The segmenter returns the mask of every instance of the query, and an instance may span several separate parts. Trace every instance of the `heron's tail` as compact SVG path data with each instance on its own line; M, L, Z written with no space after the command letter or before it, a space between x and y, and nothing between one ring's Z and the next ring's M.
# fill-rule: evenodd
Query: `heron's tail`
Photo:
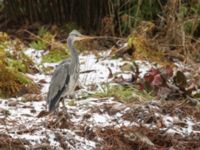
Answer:
M54 98L46 102L48 102L48 108L49 112L51 112L55 110L57 108L60 101L62 99L61 94L63 93L64 89L63 89L59 91Z
M54 97L52 96L54 98L48 98L47 100L48 108L49 112L51 112L57 108L59 103L62 98L62 95L66 88L66 86L65 85L67 85L68 85L69 81L69 75L67 75L67 77L65 81L65 84L61 89L59 90L58 91L56 95ZM50 95L49 97L51 97Z

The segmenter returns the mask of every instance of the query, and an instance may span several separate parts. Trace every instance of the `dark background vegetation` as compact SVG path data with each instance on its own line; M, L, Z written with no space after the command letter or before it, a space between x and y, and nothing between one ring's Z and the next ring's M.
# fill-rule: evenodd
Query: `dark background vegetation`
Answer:
M118 35L123 36L129 34L132 29L138 25L141 21L145 20L151 21L157 25L157 29L163 28L167 24L170 29L169 21L172 23L180 22L184 22L184 31L197 37L200 36L199 16L200 14L200 0L132 0L5 0L1 2L1 15L0 20L1 22L0 27L6 29L11 26L16 26L26 24L30 24L38 22L45 24L50 24L65 25L70 22L75 24L89 32L94 31L100 34L107 34Z

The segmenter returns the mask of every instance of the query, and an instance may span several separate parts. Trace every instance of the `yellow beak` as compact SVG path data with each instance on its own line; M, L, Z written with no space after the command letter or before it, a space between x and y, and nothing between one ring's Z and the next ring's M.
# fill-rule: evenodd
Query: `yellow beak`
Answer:
M76 37L75 40L78 41L86 40L90 39L94 39L95 37L88 36L82 35L80 37Z

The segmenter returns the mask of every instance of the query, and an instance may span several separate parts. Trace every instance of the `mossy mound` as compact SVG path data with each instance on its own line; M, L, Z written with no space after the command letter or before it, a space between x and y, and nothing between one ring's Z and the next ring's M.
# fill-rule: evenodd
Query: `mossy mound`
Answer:
M31 92L35 93L38 92L38 87L27 77L22 73L12 68L9 68L3 65L0 65L0 96L2 97L19 96L27 92Z
M24 54L20 47L19 42L18 40L13 40L9 39L9 36L5 33L1 33L0 36L0 42L1 40L0 49L0 96L2 97L19 96L28 92L29 93L34 93L39 91L39 89L32 81L32 80L27 77L24 73L30 72L29 73L35 72L35 70L33 66L33 62Z
M167 65L172 64L165 58L165 54L164 51L160 50L156 44L152 39L152 37L151 35L154 29L155 25L151 22L142 22L135 31L132 32L128 39L128 46L134 50L134 58L136 59L149 60L147 61L155 62L162 65Z

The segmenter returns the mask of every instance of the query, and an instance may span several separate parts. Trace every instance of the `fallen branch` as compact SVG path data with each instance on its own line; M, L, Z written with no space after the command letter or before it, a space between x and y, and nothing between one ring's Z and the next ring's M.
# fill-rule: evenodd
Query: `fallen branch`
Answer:
M95 72L97 71L95 70L84 70L86 71L81 71L80 74L88 73Z
M39 129L40 128L32 128L30 129L25 129L16 131L17 134L29 133Z

